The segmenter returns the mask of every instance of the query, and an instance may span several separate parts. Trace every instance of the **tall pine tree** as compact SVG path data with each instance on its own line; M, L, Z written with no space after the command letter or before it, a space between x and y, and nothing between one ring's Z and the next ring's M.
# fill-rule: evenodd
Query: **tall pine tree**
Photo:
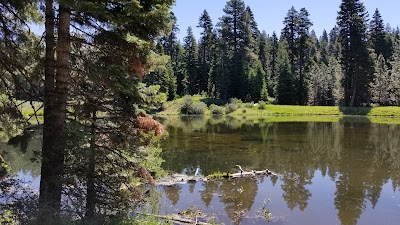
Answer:
M358 0L342 0L338 14L337 23L339 29L342 52L342 59L341 59L344 75L344 104L347 106L357 106L366 105L370 103L369 85L372 81L373 77L373 67L367 47L367 20L368 14L363 4Z
M187 30L187 35L184 39L184 43L185 55L184 59L186 70L186 79L188 83L187 92L187 93L191 94L195 94L199 93L198 71L198 46L191 27L190 26Z

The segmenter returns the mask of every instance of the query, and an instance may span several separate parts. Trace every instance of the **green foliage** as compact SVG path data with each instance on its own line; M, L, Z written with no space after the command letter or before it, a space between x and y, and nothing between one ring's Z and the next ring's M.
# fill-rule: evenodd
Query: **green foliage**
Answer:
M148 87L141 83L140 85L139 83L139 90L142 100L143 98L143 104L142 102L141 108L148 111L160 108L165 101L166 103L167 98L167 94L163 92L160 92L160 85L153 85Z
M204 102L196 101L193 100L193 97L189 96L185 96L183 102L183 104L180 110L181 114L194 115L200 115L205 114L206 110L208 109L206 104Z
M254 102L250 102L248 103L244 103L244 107L247 108L252 108L254 106Z
M227 178L232 177L232 174L229 172L225 173L218 171L213 173L212 173L208 175L207 174L207 178L212 178L210 179L214 178L219 179L223 178Z
M164 161L161 157L160 155L162 151L163 150L159 147L150 145L142 148L141 150L144 156L145 156L143 161L139 164L142 166L152 173L155 174L154 178L156 179L164 176L168 174L162 169L161 165Z
M163 55L163 50L158 54L152 52L149 57L149 61L148 64L152 66L149 70L149 74L144 77L143 82L149 85L158 85L159 91L167 94L168 100L173 100L176 96L176 77L174 76L174 72L172 66L171 58L167 55ZM163 47L160 45L161 49Z
M390 72L387 66L383 55L379 55L378 58L375 63L375 72L374 77L375 77L371 86L371 90L372 100L375 103L379 105L389 105L390 103L390 87L391 83L390 78Z
M238 110L239 107L238 104L234 103L229 103L225 105L227 115L228 114L234 112L237 110Z
M347 106L360 106L369 104L370 100L369 86L373 78L373 66L367 47L367 22L368 20L365 6L358 0L342 0L339 13L338 14L337 23L339 28L341 47L342 45L342 56L341 60L344 74L344 104Z
M374 49L374 52L378 58L381 54L382 55L386 62L390 60L392 58L394 49L393 43L391 38L387 31L385 29L385 25L383 21L382 17L378 9L376 9L373 15L369 25L369 44L372 49Z
M259 101L258 104L258 109L263 110L267 109L266 108L266 102L263 101Z
M8 210L1 210L0 213L0 224L5 225L12 225L16 224L15 221L15 215L13 215L12 211Z
M190 26L187 30L187 35L184 39L185 59L184 57L185 66L187 73L186 77L185 77L188 84L187 89L187 93L192 94L196 94L200 92L198 88L198 81L197 83L198 77L198 46L191 27Z
M229 99L229 103L240 104L242 104L243 103L241 99L234 98L230 98L232 99Z
M212 104L213 105L210 105L209 109L211 114L216 115L224 115L225 113L226 108L224 107Z

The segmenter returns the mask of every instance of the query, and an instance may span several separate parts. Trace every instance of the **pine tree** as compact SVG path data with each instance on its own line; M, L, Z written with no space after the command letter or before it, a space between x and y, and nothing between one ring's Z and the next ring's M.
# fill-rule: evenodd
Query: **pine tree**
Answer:
M288 54L285 45L287 45L284 40L279 44L278 59L278 67L279 75L277 85L277 100L279 104L284 105L290 105L296 103L296 83L295 76L291 73L290 66L290 62Z
M374 13L371 21L369 27L369 43L372 49L374 49L376 55L378 58L381 54L387 62L391 59L393 52L393 48L392 43L388 34L386 33L383 20L380 13L378 9L376 9Z
M200 91L205 92L209 92L208 87L208 83L210 79L210 72L212 61L214 60L215 42L215 36L213 32L213 24L209 15L205 9L199 20L198 27L202 29L199 47L199 75L198 73L199 79L199 85Z
M186 73L186 77L188 84L188 88L187 92L190 94L198 94L199 92L198 71L198 46L191 27L190 26L187 30L187 35L184 39L185 58L184 59L187 75Z
M390 104L400 106L400 40L397 40L397 41L394 46L394 52L393 61L391 62L391 66L392 68L390 72L391 72L390 81Z
M320 61L321 61L326 65L328 65L329 49L329 40L328 35L325 29L324 28L322 35L319 40L319 45Z
M275 97L276 97L276 92L277 78L279 73L278 68L278 57L279 45L279 41L275 32L273 32L270 42L271 42L270 55L270 78L268 81L268 92L270 96Z
M298 91L297 98L298 96L297 103L303 105L307 103L307 87L304 76L304 72L305 66L310 56L308 55L310 46L308 45L309 35L309 28L313 25L309 18L309 13L305 8L301 8L298 17L298 45L297 49L299 60L299 78L297 90ZM316 36L314 39L317 41Z
M292 74L296 74L297 68L297 62L298 50L297 46L298 38L298 28L299 20L298 11L292 6L289 10L286 16L283 21L284 27L282 31L282 35L285 39L287 43L287 51L289 56L290 64L290 69L292 73Z
M388 105L390 101L389 102L390 96L390 72L386 64L386 61L383 55L379 55L375 63L375 73L374 77L375 77L371 86L371 89L372 101L380 105Z
M70 29L72 25L78 28L83 27L90 27L94 29L81 35L91 36L86 40L94 40L93 45L113 46L119 50L117 54L108 55L103 58L108 60L108 69L125 78L142 77L144 70L142 65L146 50L145 43L151 44L155 37L168 30L169 24L168 13L173 2L172 0L160 1L156 3L132 1L102 1L102 5L95 1L59 1L56 5L54 0L45 0L45 11L46 19L45 24L46 36L45 85L44 118L41 178L39 204L43 211L50 210L57 214L60 208L63 183L61 178L64 171L64 149L66 141L65 137L67 125L67 102L70 97L69 92L72 84L70 79L71 65L71 34ZM88 170L87 182L88 192L93 193L93 169L94 162L92 160ZM87 216L92 216L94 212L93 207L94 199L92 194L87 193ZM132 101L126 101L138 99L137 97L128 95L123 108L127 111L132 111ZM107 25L107 29L98 25ZM114 4L120 7L109 7ZM122 61L130 65L122 65ZM138 94L132 91L130 95ZM130 90L135 89L135 84ZM57 38L54 37L57 30ZM132 112L127 112L133 116Z
M229 0L223 10L225 14L220 19L219 23L221 40L223 40L223 44L228 54L229 60L228 66L225 64L223 68L229 67L231 72L229 80L230 86L228 90L229 92L229 97L245 98L245 91L241 88L245 86L246 78L244 61L243 48L245 41L246 41L244 36L245 32L245 27L244 18L246 13L246 7L243 0Z
M187 94L188 85L187 76L186 78L187 71L186 73L185 55L185 51L183 47L179 41L175 47L176 57L176 58L173 65L174 75L175 79L176 77L177 88L176 92L178 96L183 96Z
M159 85L160 88L159 91L168 95L168 100L173 100L176 96L176 79L174 76L173 66L173 62L171 61L171 57L165 54L164 49L162 44L159 40L156 46L156 52L150 55L149 60L152 68L149 74L144 77L143 82L149 85Z
M248 18L249 22L249 26L251 30L252 35L254 40L257 40L261 33L260 32L258 28L257 22L255 20L254 14L249 6L246 7L246 11Z
M366 105L370 103L369 85L372 81L373 75L373 69L372 64L367 47L367 25L366 23L368 15L364 6L359 0L343 0L341 4L339 13L338 14L337 22L340 33L340 40L342 48L342 64L344 72L344 104L347 106L357 106Z
M270 78L270 50L271 46L267 35L265 31L264 30L258 38L258 57L262 66L265 76L266 85L267 89L269 89L269 85L268 85Z
M329 55L332 55L336 57L336 59L339 59L341 56L341 47L339 42L340 32L339 34L339 29L335 24L335 27L330 31L329 36L329 40L328 51Z

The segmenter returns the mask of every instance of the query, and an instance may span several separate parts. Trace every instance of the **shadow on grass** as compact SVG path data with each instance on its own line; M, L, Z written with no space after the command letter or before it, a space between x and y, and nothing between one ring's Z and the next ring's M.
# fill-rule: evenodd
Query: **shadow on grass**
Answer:
M370 112L372 109L372 107L351 107L339 106L339 110L345 115L358 115L367 116Z

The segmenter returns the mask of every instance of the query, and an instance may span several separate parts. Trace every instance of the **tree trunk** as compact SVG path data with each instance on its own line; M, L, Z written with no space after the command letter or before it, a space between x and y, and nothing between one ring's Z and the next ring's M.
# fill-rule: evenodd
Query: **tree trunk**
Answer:
M53 138L53 130L55 118L54 109L54 104L56 96L54 92L55 88L55 40L54 36L55 22L55 18L53 6L53 0L46 0L45 19L45 29L46 33L45 38L46 44L45 67L45 79L44 86L45 84L44 97L44 121L43 136L42 161L41 172L40 191L39 204L41 209L44 210L48 208L56 208L60 204L55 200L54 191L56 188L58 181L54 173L52 160L55 152L54 148L57 140Z
M354 107L356 95L356 87L354 84L353 88L353 92L351 97L350 106L349 104L350 107Z
M45 75L45 98L44 102L45 112L45 118L43 136L42 159L40 194L39 203L40 207L44 212L48 211L52 214L57 214L61 206L62 182L62 177L64 166L64 140L63 136L66 123L66 106L68 94L69 63L70 43L69 33L70 19L70 9L60 2L59 9L58 40L56 49L57 55L57 62L54 61L54 26L54 19L53 0L46 0L46 52Z
M94 216L95 210L96 195L95 194L95 175L96 155L96 151L95 147L96 143L96 110L93 110L92 115L91 138L90 142L89 157L89 161L87 179L87 187L86 208L86 216L87 218L91 218Z

